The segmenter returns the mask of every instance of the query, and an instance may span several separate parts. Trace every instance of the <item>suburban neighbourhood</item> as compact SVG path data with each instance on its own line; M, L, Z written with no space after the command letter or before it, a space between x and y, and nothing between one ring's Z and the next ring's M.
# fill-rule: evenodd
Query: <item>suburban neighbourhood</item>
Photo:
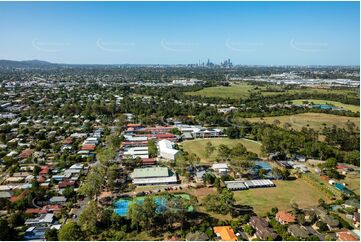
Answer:
M0 40L0 241L360 241L360 97L359 32L360 2L86 2L0 2L0 23L3 34Z

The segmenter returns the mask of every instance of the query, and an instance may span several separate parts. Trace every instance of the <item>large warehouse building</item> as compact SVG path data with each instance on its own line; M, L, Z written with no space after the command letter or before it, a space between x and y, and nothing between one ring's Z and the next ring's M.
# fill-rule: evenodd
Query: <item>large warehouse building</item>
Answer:
M133 184L141 186L142 185L157 185L176 184L178 181L177 176L170 170L166 167L152 166L154 167L138 168L134 169L133 174L132 172L131 177L133 180Z

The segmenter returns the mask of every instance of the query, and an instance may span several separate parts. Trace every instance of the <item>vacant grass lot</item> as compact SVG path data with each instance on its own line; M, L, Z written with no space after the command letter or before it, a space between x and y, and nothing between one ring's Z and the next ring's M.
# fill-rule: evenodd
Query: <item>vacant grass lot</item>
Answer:
M248 151L253 152L259 155L260 155L261 151L261 144L254 141L249 140L245 139L239 139L219 138L211 138L207 139L201 139L189 140L185 141L180 144L183 148L184 151L198 155L203 163L211 162L215 160L217 156L217 150L215 150L211 156L207 158L205 153L205 149L207 142L211 142L214 147L218 148L218 146L222 144L226 145L230 147L234 147L236 144L240 143L245 146L245 147Z
M304 101L308 101L309 103L320 104L320 105L325 104L333 105L333 106L341 108L354 112L358 112L360 111L360 107L355 105L344 104L340 102L332 101L323 100L309 99L303 99L299 100L292 100L292 103L297 104L303 104Z
M259 215L264 215L274 207L276 207L280 210L287 210L291 209L291 203L296 202L300 208L305 208L317 205L319 199L321 198L328 202L329 200L326 195L321 192L306 182L300 179L290 181L274 181L277 187L271 188L259 188L241 191L234 192L234 196L236 201L240 204L253 206L255 212Z
M357 97L357 92L352 90L336 90L330 89L308 88L303 88L287 90L283 92L273 91L266 91L268 87L274 90L278 90L282 91L282 87L275 85L262 86L250 85L246 83L240 83L238 84L233 84L229 86L224 86L208 87L198 91L192 92L187 92L186 95L195 95L207 97L215 97L235 99L248 98L252 91L261 91L262 95L266 96L286 94L305 93L312 93L331 94L346 95L350 97Z
M304 113L300 114L283 116L268 117L258 118L247 118L248 121L253 122L265 122L271 124L276 120L278 120L281 122L280 127L284 127L284 123L289 123L294 130L300 130L304 127L308 127L312 128L316 130L322 130L325 125L329 127L335 125L341 128L346 127L347 122L350 121L354 123L359 129L360 125L360 117L350 117L334 115L330 114L318 113Z

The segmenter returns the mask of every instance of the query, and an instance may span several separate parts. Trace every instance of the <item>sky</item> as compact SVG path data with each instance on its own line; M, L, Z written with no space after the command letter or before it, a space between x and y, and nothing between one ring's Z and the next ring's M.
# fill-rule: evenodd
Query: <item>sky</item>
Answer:
M189 64L210 61L217 63L230 58L234 64L251 65L360 65L360 2L0 2L0 59L21 60L38 59L57 63L80 64Z

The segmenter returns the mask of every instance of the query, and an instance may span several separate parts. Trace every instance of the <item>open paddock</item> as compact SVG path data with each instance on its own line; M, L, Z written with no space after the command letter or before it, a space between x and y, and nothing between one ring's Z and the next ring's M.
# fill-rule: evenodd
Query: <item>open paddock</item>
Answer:
M285 123L291 124L291 128L296 130L300 130L304 127L308 127L317 130L322 130L324 126L331 127L335 125L340 128L345 128L348 122L354 123L356 127L360 128L360 117L350 117L334 115L330 114L318 113L304 113L300 114L290 115L269 117L257 118L247 118L247 120L254 123L259 121L260 123L264 122L269 124L273 124L276 120L280 121L280 127L284 127Z

